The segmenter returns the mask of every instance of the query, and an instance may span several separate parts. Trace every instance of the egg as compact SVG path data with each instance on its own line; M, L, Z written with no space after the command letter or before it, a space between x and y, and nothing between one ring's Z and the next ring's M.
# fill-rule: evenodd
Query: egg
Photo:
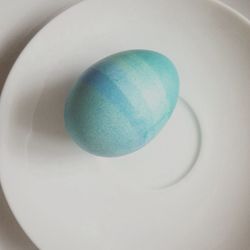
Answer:
M112 157L125 155L133 152L141 148L153 139L163 127L170 117L176 105L179 91L179 80L177 70L171 61L165 56L157 52L148 50L130 50L114 54L99 61L88 68L80 77L66 99L64 117L66 129L76 143L83 149L97 156Z

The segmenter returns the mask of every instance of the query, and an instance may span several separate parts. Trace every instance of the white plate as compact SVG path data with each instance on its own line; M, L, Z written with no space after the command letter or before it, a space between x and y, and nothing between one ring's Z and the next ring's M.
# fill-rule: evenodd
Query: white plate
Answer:
M250 102L250 35L249 22L228 8L212 1L198 0L125 0L89 0L69 9L46 26L29 44L18 59L9 76L1 100L1 126L0 130L1 156L1 182L8 201L20 224L40 249L133 250L222 250L249 249L250 189L250 114L249 110ZM111 159L95 157L84 152L74 144L64 131L63 120L64 101L70 87L84 69L100 58L118 51L137 48L153 49L165 54L173 60L179 70L181 81L181 95L186 101L180 101L173 116L165 128L155 140L143 149L126 157ZM186 178L182 178L194 167Z

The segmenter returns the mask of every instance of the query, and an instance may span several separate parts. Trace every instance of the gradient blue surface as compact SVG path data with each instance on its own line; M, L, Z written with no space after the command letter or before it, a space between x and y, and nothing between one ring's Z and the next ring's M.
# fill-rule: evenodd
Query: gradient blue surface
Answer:
M65 103L65 126L68 132L77 144L90 153L100 156L112 157L119 156L134 152L142 147L155 137L170 117L175 107L178 98L179 88L179 80L177 70L171 61L163 55L157 52L146 50L131 50L118 53L105 58L95 64L85 71L72 89Z

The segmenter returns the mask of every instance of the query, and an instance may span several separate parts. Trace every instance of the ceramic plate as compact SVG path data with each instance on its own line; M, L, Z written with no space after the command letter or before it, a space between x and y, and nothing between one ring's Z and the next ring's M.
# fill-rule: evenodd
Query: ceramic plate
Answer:
M37 34L17 60L8 78L2 95L0 108L1 182L9 204L20 224L40 249L53 250L85 249L90 250L222 250L249 249L250 197L250 114L249 110L250 104L250 30L248 21L227 7L212 1L200 0L118 0L87 0L71 8L56 18ZM151 49L163 53L174 62L179 72L181 84L181 96L173 116L155 140L141 150L131 155L118 158L108 158L96 157L82 151L65 132L63 120L64 103L67 93L82 71L93 63L107 55L129 49Z

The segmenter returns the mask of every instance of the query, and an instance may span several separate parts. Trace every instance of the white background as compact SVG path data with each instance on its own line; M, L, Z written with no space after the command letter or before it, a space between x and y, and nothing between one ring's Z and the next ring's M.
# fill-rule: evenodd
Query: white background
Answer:
M0 92L8 73L17 57L28 42L40 28L56 15L72 5L81 1L79 0L55 0L57 1L49 0L0 0ZM35 250L37 249L25 234L17 223L14 217L9 209L0 186L0 250ZM223 0L223 2L233 7L250 19L250 0Z

